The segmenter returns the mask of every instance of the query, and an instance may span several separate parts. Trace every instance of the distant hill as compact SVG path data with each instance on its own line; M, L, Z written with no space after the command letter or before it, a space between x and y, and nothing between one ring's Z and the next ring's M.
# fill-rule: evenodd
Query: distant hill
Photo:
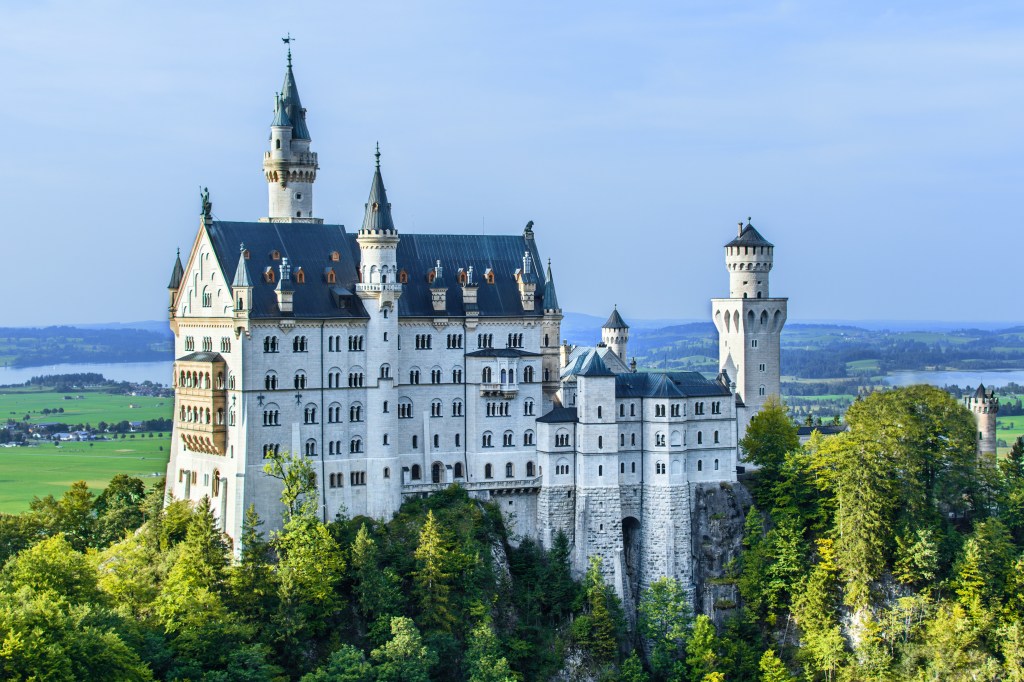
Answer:
M28 367L64 363L105 363L173 360L173 338L169 330L163 333L135 328L90 328L63 326L40 328L0 328L0 365L16 367Z

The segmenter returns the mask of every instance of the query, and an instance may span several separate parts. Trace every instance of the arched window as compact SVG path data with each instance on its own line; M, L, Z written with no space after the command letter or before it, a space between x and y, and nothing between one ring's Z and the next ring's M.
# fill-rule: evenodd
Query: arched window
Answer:
M506 463L505 472L506 478L514 478L514 469L513 464L510 462Z
M714 470L717 471L719 470L719 461L720 460L716 459L714 461Z
M536 474L535 469L535 464L531 461L526 462L526 476L529 478L535 477Z
M438 484L442 482L442 477L443 465L439 462L434 462L431 467L431 483Z
M383 470L383 478L385 479L389 479L390 477L390 468L386 466Z
M454 466L453 471L454 478L459 479L464 477L463 466L461 462L456 462Z
M421 468L419 464L414 464L411 468L410 476L411 480L421 480Z
M599 465L598 468L598 476L601 477L603 476L603 465Z
M700 472L701 472L703 467L703 463L702 460L698 460L697 463L697 471Z
M603 407L599 406L597 408L597 417L598 419L602 418L602 408Z
M489 479L493 478L493 469L491 464L487 463L484 468L484 475L485 479Z
M316 456L316 441L312 439L308 439L305 444L305 452L306 456Z
M492 371L490 367L484 367L482 371L482 383L491 383L492 375Z
M715 430L713 436L713 442L716 444L720 443L719 438L719 431Z
M598 436L598 448L601 449L603 448L603 436Z

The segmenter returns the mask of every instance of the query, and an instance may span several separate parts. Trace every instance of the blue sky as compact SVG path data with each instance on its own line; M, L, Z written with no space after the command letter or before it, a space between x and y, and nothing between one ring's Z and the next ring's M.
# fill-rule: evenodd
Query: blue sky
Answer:
M0 165L7 289L2 324L19 325L158 319L166 315L166 286L176 246L188 251L197 230L199 185L209 185L217 217L252 221L267 213L261 159L285 61L281 35L293 34L296 76L321 168L313 195L316 215L357 228L369 187L374 142L381 141L383 170L399 231L516 232L533 219L542 255L551 256L563 308L601 316L617 302L625 318L706 318L709 298L728 293L722 246L746 215L777 247L772 294L790 296L790 320L857 319L1024 321L1019 303L1021 195L1024 178L1024 5L1018 2L723 2L616 3L604 2L241 3L39 2L0 5L6 95L0 116L7 162Z

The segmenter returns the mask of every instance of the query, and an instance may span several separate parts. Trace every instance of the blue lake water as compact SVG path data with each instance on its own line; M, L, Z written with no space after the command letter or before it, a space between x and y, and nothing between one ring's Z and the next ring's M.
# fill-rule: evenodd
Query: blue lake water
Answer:
M1024 370L988 371L913 371L907 370L891 372L884 380L887 384L895 386L904 386L916 384L930 384L940 387L948 385L976 388L980 382L987 387L997 387L1004 386L1010 382L1024 385Z
M67 363L44 366L18 368L0 367L0 385L21 384L36 376L60 374L87 373L100 373L107 379L117 381L127 381L139 383L147 380L166 385L171 384L173 361L159 361L154 362L120 363Z

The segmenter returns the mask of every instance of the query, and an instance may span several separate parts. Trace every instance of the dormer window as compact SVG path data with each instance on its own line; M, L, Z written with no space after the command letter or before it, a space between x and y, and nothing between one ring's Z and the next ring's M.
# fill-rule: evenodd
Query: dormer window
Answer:
M264 273L264 281L267 283L275 283L275 273L272 267L268 266Z
M492 269L488 268L485 274L485 279L487 283L493 285L495 282L495 275Z
M273 250L270 254L271 259L275 261L279 261L281 257L281 253L277 250Z
M246 261L250 259L250 252L248 249L244 249L242 253L243 257Z
M379 204L378 202L374 202L372 205L372 210L373 212L377 212L379 209Z
M460 269L458 275L458 279L459 283L463 285L467 283L467 275L466 270Z
M333 268L328 268L325 274L327 284L336 284L336 275Z
M399 278L399 282L404 284L409 282L408 281L408 274L404 269L400 271Z
M427 274L427 280L428 284L432 284L434 281L436 277L435 271L434 270L430 270Z
M302 268L300 267L294 272L294 279L297 284L301 284L305 283L305 274Z
M330 260L333 262L338 262L340 259L340 255L338 251L332 251L330 254Z

